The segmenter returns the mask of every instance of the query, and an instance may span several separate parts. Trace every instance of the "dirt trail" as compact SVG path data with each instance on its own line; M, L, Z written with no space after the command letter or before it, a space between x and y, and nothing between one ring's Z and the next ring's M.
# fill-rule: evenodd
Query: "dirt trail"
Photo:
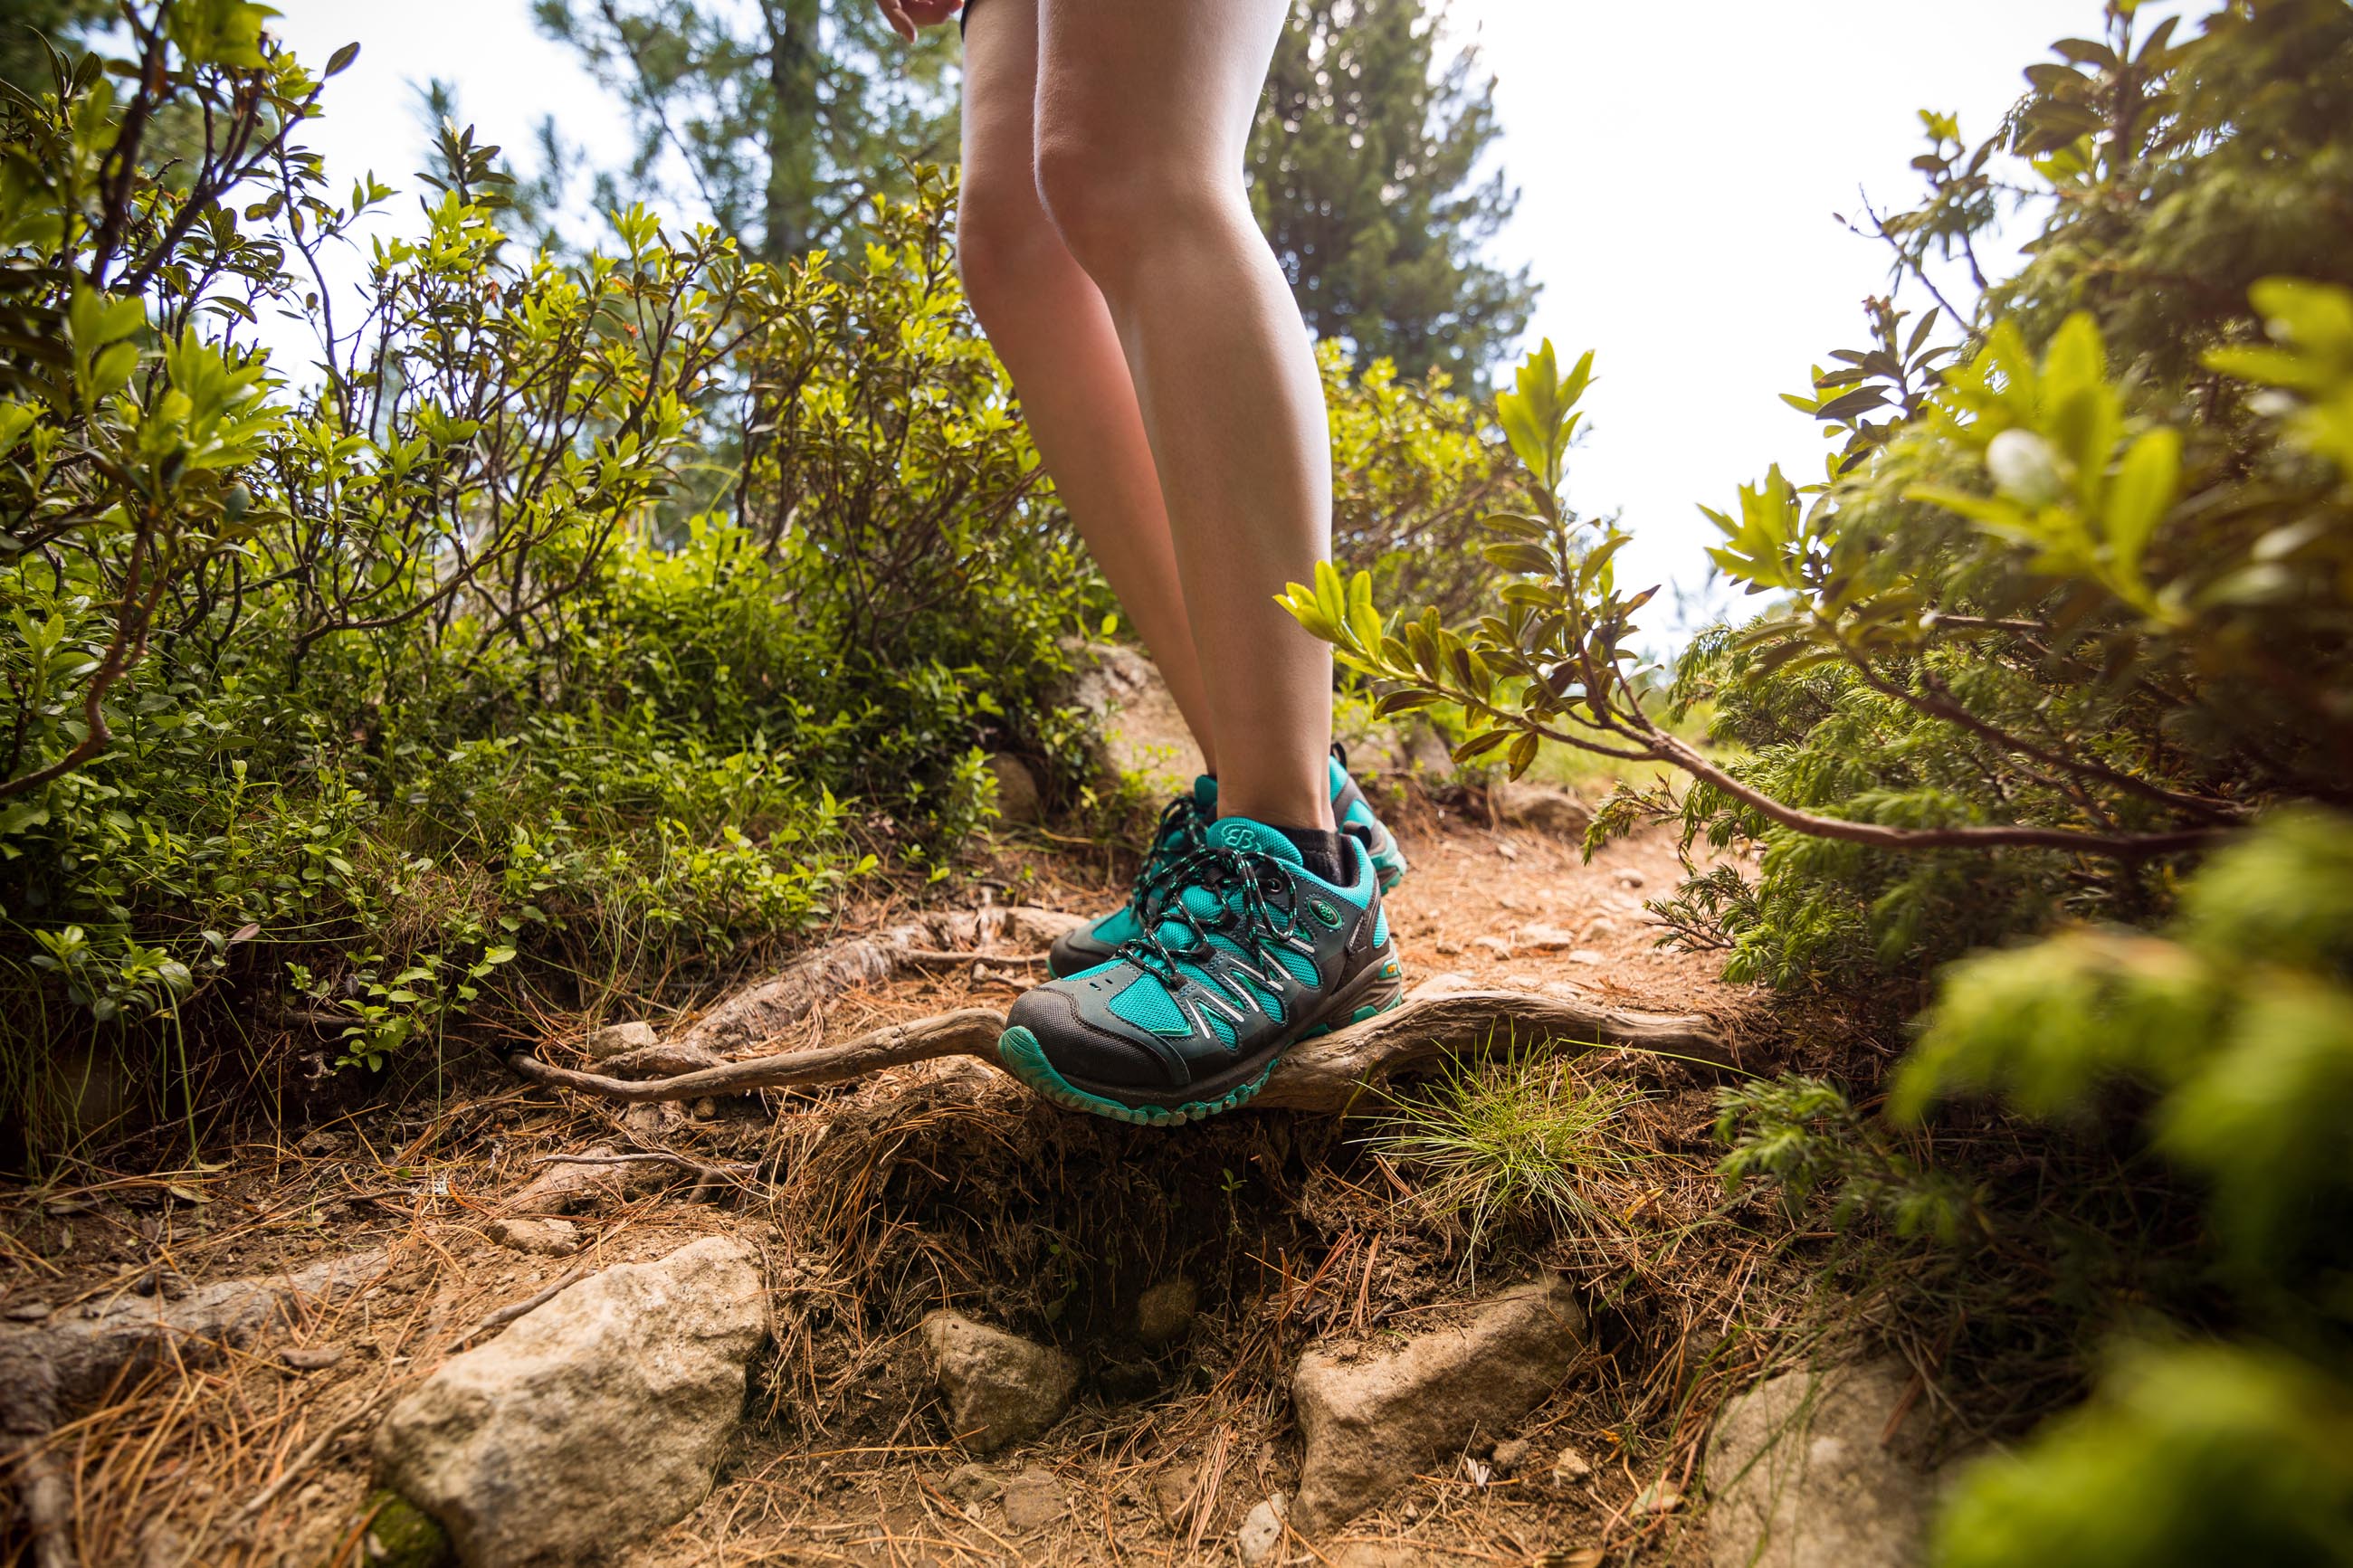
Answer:
M1658 1482L1685 1486L1695 1436L1672 1375L1755 1261L1686 1237L1722 1218L1707 1134L1712 1077L1685 1065L1616 1056L1579 1070L1620 1076L1648 1091L1620 1131L1638 1173L1609 1191L1611 1232L1569 1243L1528 1227L1470 1254L1459 1219L1409 1202L1396 1167L1366 1152L1363 1122L1249 1111L1166 1133L1061 1114L972 1062L923 1063L837 1089L692 1106L611 1107L472 1070L439 1110L369 1111L236 1150L226 1167L96 1181L11 1204L0 1270L0 1314L21 1323L191 1281L263 1274L335 1252L382 1246L391 1260L375 1284L228 1353L127 1377L49 1446L73 1474L80 1562L90 1564L361 1563L373 1415L491 1314L584 1270L659 1256L702 1234L738 1235L762 1253L776 1296L777 1348L755 1369L753 1409L705 1504L628 1564L1231 1562L1245 1510L1297 1478L1286 1378L1300 1349L1321 1333L1412 1329L1476 1292L1548 1266L1583 1282L1603 1310L1588 1363L1520 1430L1525 1454L1466 1457L1311 1548L1293 1536L1271 1562L1578 1563L1646 1542L1645 1562L1696 1561L1697 1540ZM1582 862L1575 845L1424 807L1399 829L1416 869L1389 906L1410 969L1718 1018L1735 1041L1763 1041L1762 998L1715 980L1714 959L1660 952L1641 905L1680 874L1672 839L1651 834ZM944 1304L1072 1350L1086 1369L1075 1407L1044 1436L960 1473L910 1332L923 1311ZM602 1187L577 1201L578 1252L533 1257L492 1240L493 1223L554 1156L602 1146L678 1151L719 1184L656 1163L583 1167ZM1002 1006L1020 986L1005 970L950 967L839 995L806 1025L812 1043L961 1005ZM1008 839L993 870L1023 901L1092 910L1115 894L1115 859ZM1180 1273L1202 1286L1203 1310L1189 1340L1147 1354L1122 1336L1137 1293ZM1050 1518L1008 1517L1003 1485L1018 1481L1030 1500L1059 1494ZM30 1560L19 1529L5 1561Z

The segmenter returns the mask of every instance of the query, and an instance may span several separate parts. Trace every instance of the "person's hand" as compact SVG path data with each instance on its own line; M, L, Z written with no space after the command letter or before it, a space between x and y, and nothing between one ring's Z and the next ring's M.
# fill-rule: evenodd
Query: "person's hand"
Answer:
M965 0L877 0L893 30L910 43L914 42L919 28L944 24L962 9Z

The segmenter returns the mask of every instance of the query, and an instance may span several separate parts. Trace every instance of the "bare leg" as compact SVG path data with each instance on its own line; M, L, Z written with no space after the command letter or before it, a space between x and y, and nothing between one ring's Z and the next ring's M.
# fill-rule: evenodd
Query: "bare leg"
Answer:
M1070 254L1041 205L1035 184L1033 134L1039 37L1038 0L988 0L976 7L967 32L959 258L972 306L1015 382L1032 436L1076 526L1165 678L1212 772L1219 766L1208 705L1182 596L1165 503L1126 361L1101 293Z
M1039 191L1069 249L1099 287L1125 352L1161 481L1220 766L1220 811L1287 826L1332 826L1325 764L1331 721L1330 654L1273 602L1288 581L1307 581L1330 547L1329 435L1311 342L1281 270L1250 214L1243 182L1244 146L1289 0L1042 0L1036 153Z

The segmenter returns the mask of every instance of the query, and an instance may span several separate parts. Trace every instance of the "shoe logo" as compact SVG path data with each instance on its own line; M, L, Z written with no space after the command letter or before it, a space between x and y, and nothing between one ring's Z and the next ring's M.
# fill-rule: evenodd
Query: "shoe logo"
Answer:
M1341 924L1343 917L1336 910L1323 900L1311 899L1308 902L1309 910L1314 917L1328 929L1337 930Z

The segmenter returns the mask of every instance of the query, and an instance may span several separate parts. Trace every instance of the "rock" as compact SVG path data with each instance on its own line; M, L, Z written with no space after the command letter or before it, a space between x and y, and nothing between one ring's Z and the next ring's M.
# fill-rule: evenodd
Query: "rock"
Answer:
M1149 1288L1138 1298L1135 1310L1136 1336L1146 1345L1156 1348L1174 1343L1191 1331L1198 1309L1198 1290L1192 1279L1179 1276Z
M589 1210L655 1190L677 1173L668 1167L649 1161L607 1165L558 1163L549 1163L506 1205L510 1215L555 1215ZM682 1118L683 1113L672 1103L629 1106L623 1121L640 1110L666 1111ZM591 1156L608 1157L617 1153L613 1144L600 1144L581 1152Z
M649 1048L657 1045L659 1037L653 1025L643 1021L629 1021L596 1028L582 1040L582 1049L590 1062L601 1062L627 1052Z
M579 1227L568 1220L503 1217L491 1220L485 1233L493 1243L527 1254L541 1256L564 1256L577 1250L584 1242Z
M1147 1487L1153 1504L1172 1533L1183 1534L1187 1521L1187 1517L1199 1479L1198 1466L1190 1464L1179 1464L1160 1469L1152 1476Z
M1581 965L1599 966L1605 964L1607 961L1606 956L1599 951L1585 948L1572 950L1567 955L1568 961Z
M396 1492L381 1489L368 1500L369 1521L363 1544L363 1561L371 1568L436 1568L449 1559L451 1539L437 1521Z
M1580 800L1567 792L1551 786L1499 779L1490 789L1496 820L1501 824L1544 833L1558 837L1582 839L1591 821L1591 812Z
M1443 1469L1478 1435L1509 1428L1546 1399L1566 1375L1585 1333L1585 1317L1566 1281L1548 1277L1488 1298L1461 1327L1436 1330L1383 1349L1320 1343L1303 1352L1293 1376L1294 1410L1305 1440L1305 1456L1291 1519L1296 1527L1314 1533L1338 1526L1416 1475Z
M319 1371L333 1367L343 1359L344 1352L341 1346L323 1345L320 1346L286 1346L280 1351L280 1360L288 1369L299 1372Z
M1491 1457L1491 1463L1493 1473L1500 1478L1508 1477L1517 1472L1526 1461L1530 1447L1528 1440L1521 1438L1500 1443L1496 1446Z
M1514 951L1513 945L1509 940L1499 936L1486 935L1472 939L1472 946L1502 957L1510 957Z
M733 1239L710 1236L649 1263L616 1266L573 1285L483 1345L454 1357L391 1408L375 1438L383 1479L444 1525L467 1568L592 1562L685 1517L707 1493L722 1449L742 1416L748 1359L767 1332L766 1292L751 1247Z
M952 1435L976 1453L988 1453L1039 1433L1061 1416L1077 1383L1078 1366L1068 1355L1010 1333L979 1325L955 1311L933 1311L919 1326L925 1359L946 1400Z
M1010 753L993 753L987 758L984 765L994 777L997 809L999 819L1008 823L1026 825L1041 822L1045 817L1043 794L1038 778L1025 761Z
M1551 1477L1556 1484L1566 1485L1580 1484L1589 1480L1593 1473L1592 1465L1574 1447L1563 1450L1556 1458L1551 1468Z
M1709 1550L1715 1568L1842 1568L1848 1564L1907 1564L1922 1561L1922 1533L1936 1489L1918 1401L1898 1426L1890 1444L1882 1443L1891 1417L1909 1392L1910 1372L1885 1360L1820 1371L1799 1371L1773 1378L1731 1401L1719 1417L1706 1450L1704 1473L1715 1500L1709 1513Z
M1577 934L1554 926L1537 925L1522 928L1519 933L1521 942L1529 947L1546 952L1568 950L1578 945L1579 940Z
M1050 1473L1027 1469L1012 1479L1005 1487L1001 1502L1008 1527L1019 1532L1040 1529L1063 1518L1068 1510L1068 1498L1062 1485Z
M952 1499L960 1502L980 1502L993 1500L1004 1490L1004 1482L997 1474L983 1465L968 1462L951 1470L942 1484L942 1489Z
M1613 879L1618 886L1630 889L1640 889L1645 885L1645 879L1642 873L1630 868L1621 868L1613 872Z
M1654 1517L1670 1512L1680 1507L1683 1500L1682 1491L1671 1481L1662 1479L1645 1487L1630 1506L1630 1513L1636 1517Z
M1618 923L1604 916L1594 918L1585 928L1584 935L1587 942L1599 942L1614 940L1621 933Z
M1189 788L1199 769L1199 752L1177 706L1151 660L1137 648L1068 637L1059 645L1073 664L1071 673L1053 683L1046 696L1048 706L1075 706L1092 718L1100 733L1091 762L1093 773L1109 783L1132 774L1143 777L1151 795L1165 795Z
M1266 1561L1281 1544L1288 1501L1284 1494L1278 1492L1255 1504L1245 1516L1237 1535L1237 1549L1244 1564L1251 1568Z

